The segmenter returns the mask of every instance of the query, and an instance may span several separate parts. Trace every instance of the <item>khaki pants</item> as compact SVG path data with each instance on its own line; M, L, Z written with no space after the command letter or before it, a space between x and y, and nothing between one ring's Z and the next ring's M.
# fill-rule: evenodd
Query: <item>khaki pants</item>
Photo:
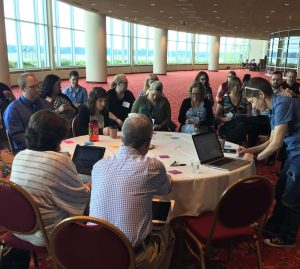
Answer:
M175 239L173 232L168 224L164 224L163 226L154 226L151 235L151 239L147 247L142 251L136 254L136 269L168 269L171 261Z

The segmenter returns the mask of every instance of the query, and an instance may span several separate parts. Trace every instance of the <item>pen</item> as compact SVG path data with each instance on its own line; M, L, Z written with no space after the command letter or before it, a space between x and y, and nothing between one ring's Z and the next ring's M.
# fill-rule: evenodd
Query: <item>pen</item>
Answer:
M187 164L175 164L177 165L173 165L176 166L185 166Z
M175 160L173 163L172 162L170 166L172 166L170 167L175 166L176 162Z

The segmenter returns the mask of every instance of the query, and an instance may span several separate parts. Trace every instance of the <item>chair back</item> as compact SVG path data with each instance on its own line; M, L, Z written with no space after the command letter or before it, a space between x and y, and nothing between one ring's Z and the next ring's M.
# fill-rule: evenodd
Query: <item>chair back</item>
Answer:
M79 117L78 119L79 114L78 114L73 118L72 123L72 131L73 137L79 136L78 135L78 121Z
M4 228L4 229L13 233L22 234L31 234L39 230L41 231L44 237L45 244L48 249L49 242L44 226L42 222L40 213L33 199L29 193L24 189L15 183L1 179L0 180L0 204L2 205L0 208L0 226Z
M260 220L260 222L264 223L267 217L267 215L271 207L273 199L273 186L269 180L261 176L250 176L242 179L228 187L222 194L215 212L215 216L210 234L212 236L213 235L213 231L217 221L223 226L227 228L240 228L248 226Z
M51 235L50 242L50 252L56 264L62 268L67 269L80 269L84 268L95 269L122 269L135 268L135 261L133 249L131 244L127 238L118 228L107 222L96 218L84 216L69 217L56 225Z
M12 152L15 156L16 152L17 151L15 151L13 142L12 138L7 129L6 130L6 134L9 145L10 152Z

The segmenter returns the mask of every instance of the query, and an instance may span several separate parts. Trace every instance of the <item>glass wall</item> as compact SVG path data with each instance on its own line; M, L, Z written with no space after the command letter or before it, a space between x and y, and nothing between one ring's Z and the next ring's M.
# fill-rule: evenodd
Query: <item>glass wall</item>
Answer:
M55 64L57 67L76 66L85 66L85 49L84 16L84 10L80 9L59 1L55 0L53 2L53 10L54 42L55 60Z
M107 65L130 65L130 23L108 17L106 19L107 43Z
M135 24L134 25L134 64L137 65L149 65L153 64L154 50L154 31L153 27L148 27L143 25Z
M221 37L220 46L219 63L222 64L242 64L242 62L246 59L248 59L249 53L249 40L247 39L235 38L225 37Z
M187 33L168 30L168 42L167 63L170 64L191 64L192 62L192 35L191 33Z
M287 70L292 69L297 70L299 57L300 41L300 30L293 30L289 31L284 31L271 34L267 54L267 62L266 69L269 74L276 70L283 72L285 74Z
M210 36L204 35L195 34L194 36L195 40L195 44L194 63L197 64L208 64L210 45Z
M9 65L10 69L32 69L45 68L49 67L49 54L48 41L46 9L45 1L41 0L4 0L4 8L6 31L6 36L8 52Z

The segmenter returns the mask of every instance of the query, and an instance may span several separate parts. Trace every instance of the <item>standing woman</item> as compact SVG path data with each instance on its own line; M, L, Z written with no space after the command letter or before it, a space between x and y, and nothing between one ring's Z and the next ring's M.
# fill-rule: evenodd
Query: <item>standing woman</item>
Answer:
M150 86L147 95L139 97L133 104L132 113L137 113L146 115L153 122L154 126L153 125L154 130L161 131L169 131L169 126L171 122L171 109L170 104L167 98L163 96L163 84L159 81L154 81Z
M195 79L195 81L197 81L203 84L204 87L206 92L205 93L205 98L206 98L210 101L212 106L214 105L214 100L212 92L212 88L210 87L209 78L208 74L204 71L200 71L197 75Z
M221 100L225 94L229 91L229 89L228 85L231 79L235 77L236 77L236 72L234 71L229 71L227 75L227 77L226 81L221 84L218 89L216 96L216 100L217 102L221 101Z
M286 96L278 95L274 95L270 83L266 80L259 77L251 79L246 89L246 96L255 108L261 111L268 109L272 111L270 118L272 132L268 141L260 145L250 148L240 148L238 152L242 155L245 153L251 153L257 156L257 160L262 160L270 156L280 149L284 141L287 145L287 151L288 153L287 160L278 180L275 194L276 204L273 210L272 215L269 219L265 227L265 232L271 235L270 239L265 239L265 243L270 246L279 247L295 247L296 243L297 233L299 225L300 209L300 104L297 99Z
M139 96L143 96L147 94L149 88L151 83L155 81L159 81L159 77L158 79L157 75L153 74L154 73L149 73L145 81L144 86L142 90L139 95Z
M75 106L71 101L68 96L62 93L61 90L61 81L59 77L53 74L48 74L44 79L41 85L41 97L47 100L52 106L54 111L64 118L67 122L68 130L69 130L69 134L71 134L71 130L73 118L75 117L78 112L77 108Z
M89 122L93 120L97 121L99 128L99 134L109 135L108 126L110 125L110 121L107 106L107 94L105 90L101 87L94 87L90 93L86 104L82 106L79 112L78 119L78 135L88 135L88 130Z
M208 131L213 124L213 114L211 102L205 98L205 89L202 83L195 81L190 85L189 89L189 93L190 97L183 100L180 110L178 120L181 124L180 131L184 133L198 133L204 131Z
M107 92L108 98L108 103L109 115L110 119L114 121L119 128L120 130L122 126L124 121L128 116L129 113L131 112L132 106L135 100L135 98L131 91L127 89L128 85L128 81L126 76L123 74L119 74L114 77L112 84L111 82L111 85L112 89L111 89Z
M228 84L229 92L218 102L216 110L216 118L218 121L220 126L219 129L219 135L226 137L226 140L237 144L241 144L245 138L248 132L248 127L246 123L241 120L243 117L252 115L252 109L251 102L250 104L245 97L243 99L241 86L242 88L241 80L237 77L235 77L230 80Z

